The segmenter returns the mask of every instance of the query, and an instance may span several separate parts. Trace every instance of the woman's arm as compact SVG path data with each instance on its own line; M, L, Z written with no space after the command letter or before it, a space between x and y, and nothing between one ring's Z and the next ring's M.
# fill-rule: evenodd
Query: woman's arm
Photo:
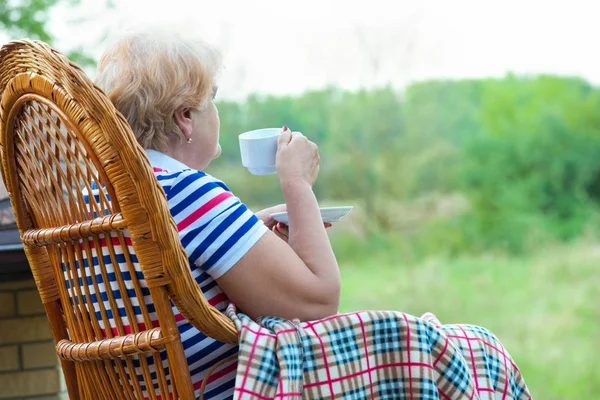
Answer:
M300 133L285 132L280 136L277 158L277 167L289 217L289 244L278 238L273 232L268 232L227 272L216 281L227 295L242 311L253 317L272 315L289 319L312 320L322 318L338 312L341 283L338 266L321 218L317 201L312 190L312 186L318 174L319 160L317 147Z

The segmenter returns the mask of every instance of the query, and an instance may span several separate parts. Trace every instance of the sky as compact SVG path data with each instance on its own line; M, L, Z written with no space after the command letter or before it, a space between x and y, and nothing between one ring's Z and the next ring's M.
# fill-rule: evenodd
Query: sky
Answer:
M600 9L600 1L589 0L553 1L524 0L518 1L450 0L304 0L300 1L268 0L188 0L113 0L115 7L107 10L101 0L84 0L77 9L58 8L53 13L49 26L56 37L55 47L64 51L81 45L98 58L103 48L102 38L108 33L118 33L123 27L152 24L175 25L203 38L220 49L224 55L225 67L219 80L221 98L240 99L251 93L292 94L333 85L348 89L355 89L390 84L400 89L411 82L434 78L455 78L498 77L508 73L525 74L547 73L579 76L600 85L600 54L597 43L600 36L600 25L597 21Z

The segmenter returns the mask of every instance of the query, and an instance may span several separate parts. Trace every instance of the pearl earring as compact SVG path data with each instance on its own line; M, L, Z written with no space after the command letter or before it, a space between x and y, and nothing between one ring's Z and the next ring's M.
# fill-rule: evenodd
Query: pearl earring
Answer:
M187 139L187 143L189 144L192 143L192 138L191 137Z

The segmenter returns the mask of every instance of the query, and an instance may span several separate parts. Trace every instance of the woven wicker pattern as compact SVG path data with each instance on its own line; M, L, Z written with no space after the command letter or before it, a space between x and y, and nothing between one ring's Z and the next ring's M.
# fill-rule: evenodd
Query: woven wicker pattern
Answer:
M100 89L94 86L81 70L62 55L41 42L22 40L9 43L0 49L0 152L3 178L9 193L27 256L53 331L71 399L143 399L142 387L152 387L150 369L145 357L139 357L144 382L128 378L135 375L133 357L138 354L150 354L154 357L161 398L169 398L165 372L160 366L158 351L166 349L172 381L171 391L174 397L193 398L193 391L183 350L169 301L170 298L188 320L207 335L226 342L236 342L237 336L233 323L208 304L190 273L187 258L181 244L163 192L155 178L144 151L137 143L128 125ZM101 294L97 275L108 282L106 267L100 256L97 270L86 274L84 265L93 265L91 259L101 254L100 249L103 242L115 266L115 244L124 249L128 271L116 271L119 293L126 293L122 272L130 272L137 301L123 295L125 317L115 317L116 331L101 328L110 326L107 310L100 301L99 318L89 298ZM124 230L127 230L156 309L159 327L153 327L125 241ZM111 310L117 310L119 296L109 289L106 294ZM134 305L140 307L147 330L140 329L133 310ZM95 197L83 198L95 188L102 188ZM91 279L91 284L81 286L76 284L81 279ZM131 333L125 331L125 325L131 326ZM151 390L149 398L156 398Z

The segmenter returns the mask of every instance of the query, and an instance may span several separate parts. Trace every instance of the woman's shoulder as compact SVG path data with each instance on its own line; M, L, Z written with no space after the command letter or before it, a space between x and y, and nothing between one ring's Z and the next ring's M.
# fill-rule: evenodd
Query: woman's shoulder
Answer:
M205 191L208 190L218 189L229 192L230 190L223 181L205 172L192 169L185 169L173 172L164 170L158 170L155 168L155 174L159 182L167 194L176 192L178 193L182 191L195 191L204 188Z

